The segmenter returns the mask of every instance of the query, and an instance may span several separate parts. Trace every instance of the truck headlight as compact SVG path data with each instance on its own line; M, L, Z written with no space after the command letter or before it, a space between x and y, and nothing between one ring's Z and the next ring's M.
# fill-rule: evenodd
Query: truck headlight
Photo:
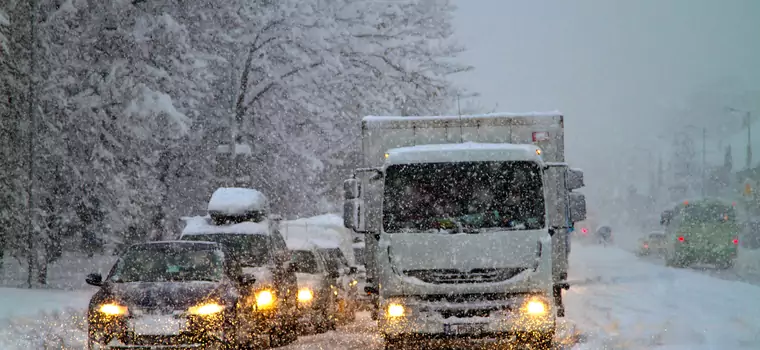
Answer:
M392 303L388 305L387 310L387 316L392 318L403 317L405 313L405 309L403 305L395 303Z
M528 301L525 307L526 312L530 315L536 315L534 316L542 315L546 314L548 308L545 302L544 302L540 300L534 299L529 301Z
M298 291L297 297L298 301L304 303L312 301L314 296L312 290L308 288L303 288Z
M274 306L275 299L273 291L267 290L263 290L256 293L255 297L256 301L256 305L258 309L268 309Z
M224 306L216 303L207 303L200 305L191 307L188 309L188 313L194 315L202 316L206 316L216 314L224 310Z
M123 315L127 313L127 307L114 303L108 303L101 305L98 309L100 313L111 316L116 316Z

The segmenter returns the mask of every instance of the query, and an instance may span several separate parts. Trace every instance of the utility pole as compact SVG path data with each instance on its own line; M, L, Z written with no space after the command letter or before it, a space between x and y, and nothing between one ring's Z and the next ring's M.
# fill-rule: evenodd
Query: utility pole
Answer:
M707 130L706 132L706 127L703 127L702 138L702 175L702 197L706 197L706 136Z
M27 185L27 221L26 234L28 254L27 259L28 269L27 284L28 288L32 288L32 276L37 261L34 240L35 242L34 215L34 198L35 168L35 148L37 123L35 110L36 104L35 100L36 94L36 89L34 75L34 70L37 66L37 0L29 0L30 10L29 18L30 32L30 63L28 87L28 115L29 119L28 140L28 149L29 163Z
M751 169L752 158L751 135L751 112L747 111L746 114L745 118L745 122L747 130L747 150L746 163L747 169Z

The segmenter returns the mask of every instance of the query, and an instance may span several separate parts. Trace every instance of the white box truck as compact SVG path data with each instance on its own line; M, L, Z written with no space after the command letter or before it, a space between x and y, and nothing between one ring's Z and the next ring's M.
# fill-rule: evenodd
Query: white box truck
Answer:
M572 190L583 187L583 171L567 167L564 157L564 120L560 113L499 114L441 117L365 117L362 122L363 168L356 169L352 178L345 181L344 225L366 236L367 292L374 295L378 325L386 340L386 348L394 348L408 339L423 336L515 336L543 347L552 342L557 317L564 314L561 289L567 289L569 237L574 222L585 219L585 196Z

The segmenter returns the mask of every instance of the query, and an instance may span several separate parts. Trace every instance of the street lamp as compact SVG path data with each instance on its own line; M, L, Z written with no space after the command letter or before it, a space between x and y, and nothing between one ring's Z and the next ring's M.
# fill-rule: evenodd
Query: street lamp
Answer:
M746 164L747 170L751 168L752 159L751 134L751 112L749 111L742 110L731 107L726 107L726 111L737 113L744 113L743 126L746 126L747 130L747 147Z

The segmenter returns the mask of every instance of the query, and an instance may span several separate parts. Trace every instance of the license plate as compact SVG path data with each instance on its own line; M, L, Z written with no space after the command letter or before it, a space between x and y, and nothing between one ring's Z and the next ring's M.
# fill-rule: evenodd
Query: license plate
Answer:
M444 333L452 335L457 334L475 334L482 333L486 328L486 324L474 323L469 323L465 324L444 324Z
M186 320L172 316L144 316L139 318L134 319L132 323L133 332L137 335L177 335L186 328Z

